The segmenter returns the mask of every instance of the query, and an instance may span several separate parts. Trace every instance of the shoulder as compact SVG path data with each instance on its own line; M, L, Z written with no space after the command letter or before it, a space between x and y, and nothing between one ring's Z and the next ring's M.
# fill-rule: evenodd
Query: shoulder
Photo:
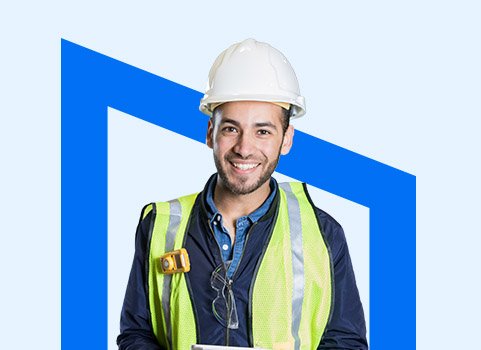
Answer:
M156 207L155 203L149 203L145 205L144 205L141 211L139 222L140 223L142 223L149 215L149 217L155 214Z
M327 212L319 208L314 204L309 195L306 188L305 188L308 199L311 204L317 219L322 235L327 246L331 253L333 261L336 262L346 253L347 247L346 243L346 239L343 228L339 222Z
M139 226L146 227L150 226L153 222L155 218L173 215L182 215L191 211L192 208L198 206L200 201L200 192L179 197L168 201L151 202L147 204L142 208L139 221Z
M315 205L310 195L306 184L299 182L290 182L286 183L280 183L279 186L282 190L293 193L300 200L308 202L313 209L322 235L325 243L330 251L334 264L346 255L347 249L346 240L343 229L340 223L329 214Z
M328 236L337 236L342 235L342 238L344 238L344 234L343 229L340 223L328 213L312 204L314 211L321 228L323 235ZM341 238L340 236L336 238Z
M136 234L136 248L139 249L144 250L147 248L151 233L152 230L153 220L155 218L156 208L156 203L150 203L143 206L141 210L140 216L137 227Z

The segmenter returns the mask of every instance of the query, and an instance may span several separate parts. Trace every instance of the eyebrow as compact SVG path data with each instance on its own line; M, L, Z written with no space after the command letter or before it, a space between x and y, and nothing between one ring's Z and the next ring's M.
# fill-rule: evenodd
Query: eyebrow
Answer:
M222 124L229 123L235 125L235 126L239 126L241 124L235 120L227 118L222 120L221 119L220 124Z
M276 128L275 124L274 124L270 122L258 122L260 123L256 123L254 124L258 127L270 127L276 129Z
M257 127L269 127L275 129L276 129L276 125L270 122L258 122L254 124ZM238 121L228 118L227 118L223 120L222 119L221 124L229 123L232 124L236 126L240 126L240 124Z

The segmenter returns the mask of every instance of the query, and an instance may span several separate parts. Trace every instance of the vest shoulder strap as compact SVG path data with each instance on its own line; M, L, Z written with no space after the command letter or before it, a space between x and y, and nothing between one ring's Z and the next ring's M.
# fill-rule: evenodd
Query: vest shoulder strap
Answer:
M278 214L269 244L261 261L253 288L252 306L252 321L253 345L273 349L314 349L319 344L331 311L332 295L331 261L328 249L322 237L314 208L308 197L304 184L297 182L279 183L280 197Z
M184 274L165 275L160 272L159 259L164 253L182 248L185 234L191 212L198 194L192 194L166 202L157 202L152 205L155 213L154 224L150 245L149 258L149 299L152 324L154 333L161 345L170 349L186 349L196 342L195 322ZM181 324L182 319L182 325L191 331L187 335Z

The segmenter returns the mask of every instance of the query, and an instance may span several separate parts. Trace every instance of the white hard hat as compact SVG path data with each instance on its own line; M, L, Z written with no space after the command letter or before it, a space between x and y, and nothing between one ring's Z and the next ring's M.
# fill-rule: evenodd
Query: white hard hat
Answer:
M291 111L291 118L300 117L305 114L305 99L300 95L299 85L293 68L282 53L268 44L250 38L229 47L220 54L215 61L209 73L209 79L207 89L204 96L201 100L199 108L204 114L211 115L214 108L220 104L233 101L261 101L277 103L281 105L289 103Z

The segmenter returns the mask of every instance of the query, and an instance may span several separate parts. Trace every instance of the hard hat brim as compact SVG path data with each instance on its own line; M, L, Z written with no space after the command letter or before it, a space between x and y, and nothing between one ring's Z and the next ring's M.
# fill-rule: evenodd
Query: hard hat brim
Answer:
M291 118L293 119L298 118L304 115L306 111L304 99L301 95L296 98L289 99L285 96L265 95L250 95L228 96L215 96L215 98L205 95L202 99L199 108L201 112L209 116L211 116L213 112L210 107L213 104L217 104L230 102L245 101L272 102L278 102L287 103L292 106L291 113Z

